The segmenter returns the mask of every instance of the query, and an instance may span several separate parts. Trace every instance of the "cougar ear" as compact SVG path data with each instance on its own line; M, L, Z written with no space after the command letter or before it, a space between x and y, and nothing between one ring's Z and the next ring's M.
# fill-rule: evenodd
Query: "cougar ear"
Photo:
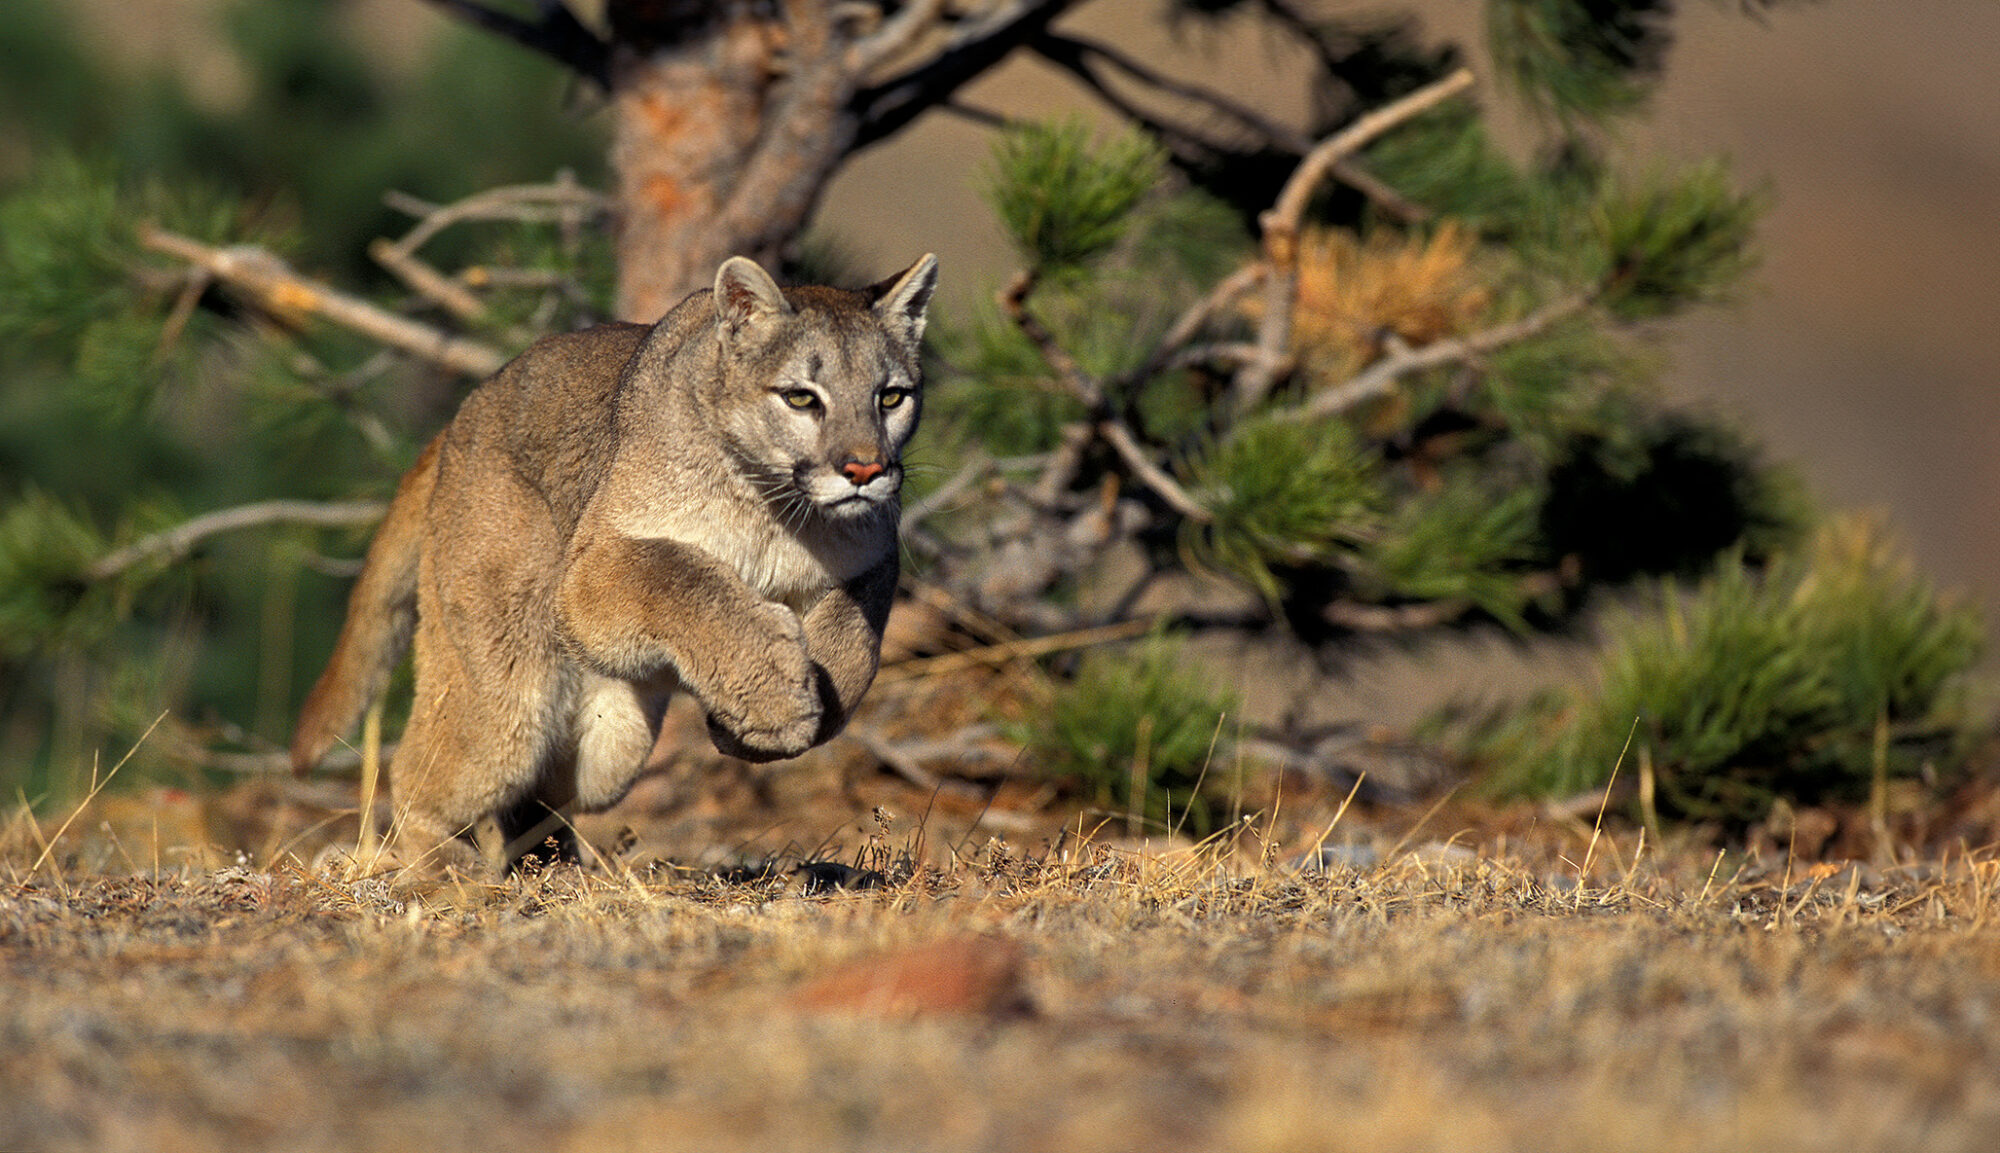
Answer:
M769 274L752 259L733 255L718 268L713 293L719 333L725 341L740 337L751 328L792 313L793 309Z
M925 254L907 270L868 289L873 298L875 312L889 328L899 334L913 347L920 341L925 328L927 308L937 283L937 260L934 254Z

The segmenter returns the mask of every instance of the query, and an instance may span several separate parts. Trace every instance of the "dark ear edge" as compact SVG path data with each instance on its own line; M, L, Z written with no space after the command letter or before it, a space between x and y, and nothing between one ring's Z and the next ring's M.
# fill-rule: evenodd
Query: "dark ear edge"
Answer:
M789 314L794 311L772 277L754 261L744 256L733 256L721 263L716 275L713 294L719 328L724 336L732 338L741 334L747 327Z
M927 309L937 285L937 257L927 252L906 270L867 289L878 316L912 345L920 342L926 323Z

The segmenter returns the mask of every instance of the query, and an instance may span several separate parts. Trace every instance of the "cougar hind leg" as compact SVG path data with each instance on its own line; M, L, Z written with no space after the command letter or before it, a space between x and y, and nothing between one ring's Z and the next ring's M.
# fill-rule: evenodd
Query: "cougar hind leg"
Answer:
M416 640L419 696L390 771L393 818L389 846L399 858L437 872L449 867L468 872L504 869L512 861L498 850L528 827L505 828L512 813L537 792L543 773L546 701L551 690L525 677L500 685L479 685L458 660L456 647L421 622ZM481 824L504 826L492 835L481 835Z

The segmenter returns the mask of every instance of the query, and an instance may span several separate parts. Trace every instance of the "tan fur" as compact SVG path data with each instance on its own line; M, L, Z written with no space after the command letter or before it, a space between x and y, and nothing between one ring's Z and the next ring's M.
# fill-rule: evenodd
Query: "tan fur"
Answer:
M406 477L371 547L332 660L303 707L292 750L294 770L306 773L379 695L414 631L417 700L390 770L399 856L461 866L476 862L469 831L497 820L509 861L559 822L551 814L615 804L641 769L671 694L686 690L704 705L717 749L755 761L794 756L836 734L872 681L896 576L900 457L920 410L917 352L936 267L928 255L900 276L861 293L813 287L780 290L757 265L738 257L719 268L714 289L694 294L654 326L618 324L541 340L472 394Z

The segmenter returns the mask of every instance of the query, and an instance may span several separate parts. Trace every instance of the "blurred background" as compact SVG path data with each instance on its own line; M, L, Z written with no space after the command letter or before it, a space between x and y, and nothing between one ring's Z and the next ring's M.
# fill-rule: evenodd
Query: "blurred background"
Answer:
M1743 182L1765 182L1776 199L1761 229L1762 268L1740 306L1707 310L1674 325L1666 381L1677 394L1738 415L1776 456L1796 462L1827 506L1882 505L1907 535L1919 559L1942 583L1962 588L2000 618L2000 104L1991 87L2000 69L2000 6L1985 0L1929 0L1911 5L1832 0L1745 18L1725 4L1685 3L1677 16L1678 38L1650 116L1635 119L1623 154L1629 164L1726 154ZM986 130L938 114L852 164L828 197L820 217L872 271L929 248L940 252L954 298L986 290L1007 273L1008 250L974 180L989 148ZM64 0L82 46L101 65L134 75L167 69L199 106L232 111L256 91L229 43L220 0ZM565 99L555 68L499 41L468 32L418 0L356 0L336 7L361 56L392 75L434 62L437 41L464 42L451 52L512 58L512 68L547 74L546 99ZM1099 0L1071 18L1073 25L1152 57L1172 53L1231 83L1284 66L1258 38L1169 31L1152 0ZM1047 69L1023 63L980 82L968 102L1019 114L1089 107L1083 95ZM1438 38L1477 45L1480 6L1467 0L1421 4L1426 30ZM380 126L425 118L421 106L354 108L353 118ZM439 157L476 184L478 140ZM18 175L26 160L22 143L0 138L0 174ZM569 116L590 132L588 100L571 93ZM18 85L38 70L26 58L3 63ZM41 101L63 99L64 77L50 76ZM338 166L322 138L294 141ZM1324 11L1375 11L1379 5L1321 3ZM0 21L16 21L35 4L16 0ZM1272 85L1271 100L1296 99L1296 86ZM407 187L406 192L441 199L446 189ZM1488 82L1480 99L1505 106ZM294 5L272 0L272 19Z

